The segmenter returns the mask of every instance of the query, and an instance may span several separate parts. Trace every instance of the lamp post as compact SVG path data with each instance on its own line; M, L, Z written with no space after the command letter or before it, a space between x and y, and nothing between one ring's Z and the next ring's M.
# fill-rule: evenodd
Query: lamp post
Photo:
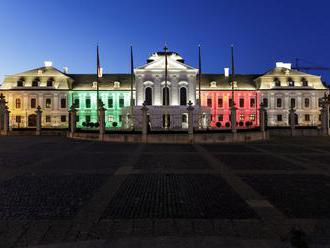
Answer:
M321 111L321 134L322 136L326 136L329 135L329 112L330 98L330 94L325 93L324 95L325 96L320 99Z

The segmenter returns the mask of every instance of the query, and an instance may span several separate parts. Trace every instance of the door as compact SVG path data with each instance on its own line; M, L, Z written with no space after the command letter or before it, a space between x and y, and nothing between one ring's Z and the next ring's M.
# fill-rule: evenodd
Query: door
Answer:
M35 127L36 125L36 114L32 114L28 116L28 126L31 127Z

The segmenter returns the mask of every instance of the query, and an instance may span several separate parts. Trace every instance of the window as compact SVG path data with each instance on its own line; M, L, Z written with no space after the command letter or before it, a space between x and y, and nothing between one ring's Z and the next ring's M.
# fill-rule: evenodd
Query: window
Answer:
M308 108L310 107L310 99L309 98L305 98L305 102L304 100L305 104L305 107Z
M86 98L85 101L85 107L87 108L91 108L91 99L90 98Z
M108 108L113 108L113 99L112 98L108 98Z
M268 107L268 99L267 98L263 98L263 105L264 107Z
M74 102L75 109L76 108L80 108L80 100L79 99L75 99Z
M88 124L91 120L91 116L90 115L86 115L85 120Z
M282 115L277 115L277 121L280 122L282 121Z
M16 116L16 123L21 123L21 116Z
M223 114L219 114L221 115L218 115L218 121L223 121Z
M17 87L23 87L24 85L24 81L21 79L17 81Z
M277 107L280 108L282 107L282 99L281 98L277 98Z
M32 98L30 104L31 102L31 108L36 108L36 99L34 98Z
M113 115L109 115L108 117L108 121L111 122L115 121L114 120L114 116Z
M63 98L61 100L61 108L66 108L66 100L67 99Z
M209 98L207 100L207 107L212 107L212 100L213 99Z
M47 115L46 118L46 122L49 123L51 122L51 116Z
M146 105L152 105L152 88L148 87L145 89L145 101Z
M244 121L244 114L240 114L239 119L241 120L239 121Z
M240 99L239 100L239 106L240 108L244 108L244 99L242 98Z
M218 98L218 108L223 108L223 99L222 98Z
M119 106L120 108L124 107L124 100L125 99L121 98L119 100Z
M48 98L46 100L46 108L51 108L51 100L52 99Z
M21 99L16 99L15 101L15 105L16 109L20 109L21 107Z
M249 119L250 121L254 121L256 116L255 114L250 114Z
M61 115L61 122L66 122L66 115Z
M168 87L164 87L163 90L163 105L169 105L169 89Z
M33 87L38 87L39 85L39 79L35 79L34 81L33 79L32 86Z
M117 116L119 117L119 122L122 122L122 115Z
M295 86L295 82L291 79L289 79L288 83L289 87L294 87Z
M302 82L302 86L307 87L308 87L308 81L305 79L303 79Z
M295 102L296 104L295 99L296 98L291 98L290 105L291 108L295 108L295 104L296 106Z
M47 82L47 87L53 87L53 79L49 79Z
M255 98L251 98L250 101L250 106L251 108L255 107L256 103L255 102Z
M309 114L305 114L305 121L310 121L310 115Z
M230 108L231 106L232 108L233 103L232 99L229 99L228 103Z
M318 105L320 107L322 107L322 104L323 98L319 98Z
M279 79L275 79L274 81L275 83L275 87L280 87L281 85L281 81Z
M80 118L80 116L78 115L76 115L76 122L79 122Z
M181 87L183 88L180 88L180 105L183 106L187 105L187 91L185 87Z

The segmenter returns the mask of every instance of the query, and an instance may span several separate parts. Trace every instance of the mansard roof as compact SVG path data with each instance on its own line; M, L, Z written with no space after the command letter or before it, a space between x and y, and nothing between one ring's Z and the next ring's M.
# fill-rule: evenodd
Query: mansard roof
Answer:
M129 90L131 86L131 74L103 74L102 78L99 79L99 89L102 90L102 89L107 90L113 89L114 90ZM92 83L97 81L97 75L95 74L67 74L74 80L73 83L73 87L72 85L73 90L90 90L94 89L93 85L94 84ZM120 85L121 86L115 88L114 83L119 81Z
M306 73L304 72L293 69L290 69L282 67L276 67L261 75L259 76L262 77L282 76L291 77L299 76L304 77L319 77L320 79L320 76L315 75Z
M232 88L231 84L230 83L230 77L225 77L225 75L223 74L202 74L201 81L201 89L204 90L231 90ZM260 74L239 74L235 75L235 82L237 82L235 89L246 90L255 90L256 86L254 81L258 76L259 78ZM216 82L216 84L212 86L212 82ZM197 87L198 89L198 84Z
M45 66L37 68L30 70L29 70L15 74L9 76L12 77L42 77L40 76L47 77L55 77L60 76L65 77L69 77L68 75L52 66Z

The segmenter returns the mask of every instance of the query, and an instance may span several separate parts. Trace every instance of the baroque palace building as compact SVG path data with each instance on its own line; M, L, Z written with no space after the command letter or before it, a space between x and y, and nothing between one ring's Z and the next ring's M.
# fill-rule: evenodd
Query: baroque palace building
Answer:
M230 119L231 110L230 103L233 99L237 109L236 114L238 128L257 127L259 123L259 116L260 102L264 105L267 111L268 126L289 126L289 108L295 109L296 123L301 126L320 126L320 112L319 99L323 97L327 89L323 84L320 77L291 69L290 64L276 63L276 67L264 74L255 74L235 75L234 85L231 81L231 76L228 68L224 68L224 73L218 74L202 74L200 78L198 69L186 64L184 60L177 52L158 52L153 54L147 59L147 63L134 69L134 84L132 85L132 74L105 74L98 80L96 74L69 74L66 69L61 71L52 66L52 62L45 62L45 66L17 74L6 76L0 88L0 92L4 95L9 107L11 128L21 128L36 127L36 110L39 105L42 112L42 126L46 128L68 128L68 111L73 103L77 110L77 128L93 128L98 119L97 106L97 94L104 104L106 127L114 129L132 128L132 119L137 130L141 127L142 111L143 104L148 110L150 130L157 130L165 127L171 129L186 129L188 125L188 113L187 108L189 104L193 107L194 124L195 128L210 129L229 128L231 124ZM130 106L132 95L134 106ZM199 93L199 81L201 91Z

